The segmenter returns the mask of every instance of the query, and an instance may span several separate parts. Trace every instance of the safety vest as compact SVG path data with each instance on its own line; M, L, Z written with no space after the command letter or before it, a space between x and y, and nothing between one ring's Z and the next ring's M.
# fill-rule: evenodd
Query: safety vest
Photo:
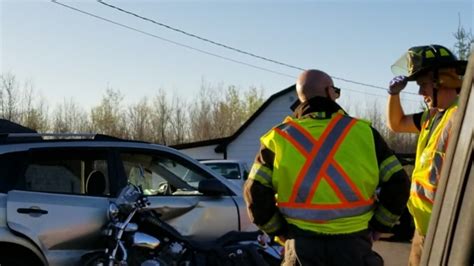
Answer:
M444 160L449 133L451 126L447 124L452 122L452 115L457 111L457 102L446 110L443 116L435 128L432 128L434 120L433 117L436 112L425 111L422 116L421 122L422 126L418 140L417 147L415 166L412 177L409 202L407 207L414 218L416 228L421 235L426 235L434 201L437 187L441 171L442 164Z
M379 182L379 173L372 130L366 122L349 117L339 113L334 113L330 118L326 118L324 113L313 113L300 119L287 118L284 123L274 128L261 138L261 143L274 152L275 156L271 177L263 173L258 173L259 178L266 176L277 194L277 206L289 224L293 224L303 229L325 234L344 234L367 229L369 221L373 215L375 189Z

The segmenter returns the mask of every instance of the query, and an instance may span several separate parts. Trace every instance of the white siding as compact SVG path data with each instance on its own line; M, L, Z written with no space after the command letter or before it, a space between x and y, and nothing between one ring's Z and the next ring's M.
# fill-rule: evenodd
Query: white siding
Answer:
M215 151L215 147L216 149L217 145L207 145L209 146L204 146L196 147L192 148L180 149L180 151L195 159L224 159L223 157L223 153L216 153Z
M227 146L227 159L233 159L245 161L250 167L254 160L260 146L260 137L273 127L283 121L285 117L292 114L290 107L296 99L296 92L293 90L280 96L272 101L258 117L235 139Z

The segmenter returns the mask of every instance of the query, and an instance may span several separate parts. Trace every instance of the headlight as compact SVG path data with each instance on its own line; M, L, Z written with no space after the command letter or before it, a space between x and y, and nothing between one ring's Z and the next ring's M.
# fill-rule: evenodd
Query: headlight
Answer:
M115 203L111 202L109 205L108 212L108 216L109 220L114 220L118 217L119 213L119 209L117 205Z

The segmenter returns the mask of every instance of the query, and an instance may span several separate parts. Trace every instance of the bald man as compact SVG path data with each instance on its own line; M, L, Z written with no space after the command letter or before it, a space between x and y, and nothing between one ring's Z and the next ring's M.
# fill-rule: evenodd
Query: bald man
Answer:
M277 236L285 242L285 259L283 265L383 265L383 259L372 250L372 242L377 239L381 232L388 232L397 222L406 204L409 193L409 180L401 165L379 134L369 123L349 116L335 101L340 95L339 89L335 87L332 78L321 70L309 70L302 73L297 80L296 90L300 103L296 109L293 117L287 117L282 124L277 125L260 138L261 148L257 155L247 182L244 187L244 195L250 219L263 231L272 236Z

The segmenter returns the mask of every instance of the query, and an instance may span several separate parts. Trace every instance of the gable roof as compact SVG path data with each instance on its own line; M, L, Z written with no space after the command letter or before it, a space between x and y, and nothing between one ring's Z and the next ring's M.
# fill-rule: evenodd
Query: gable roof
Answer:
M291 91L295 91L296 87L293 85L272 95L256 110L252 115L233 135L226 137L194 142L174 145L169 146L178 149L182 149L198 147L218 144L219 145L215 148L215 152L219 153L223 153L228 144L234 140L254 121L275 99Z
M234 140L253 122L271 103L277 98L289 92L297 90L296 89L295 84L279 92L274 94L267 99L260 107L235 133L227 138L217 146L215 150L218 154L224 152L228 144L229 144Z

